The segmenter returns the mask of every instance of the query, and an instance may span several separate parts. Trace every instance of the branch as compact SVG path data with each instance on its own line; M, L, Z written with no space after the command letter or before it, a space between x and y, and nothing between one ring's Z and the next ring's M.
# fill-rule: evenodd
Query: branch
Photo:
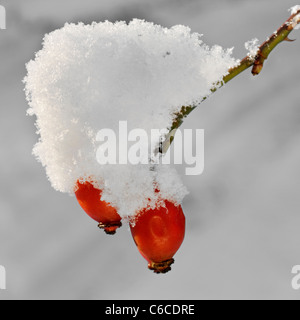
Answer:
M211 88L211 93L214 93L218 89L244 71L252 66L252 73L254 76L257 75L262 71L265 60L269 57L270 54L278 44L284 41L295 41L288 38L288 37L291 32L300 22L300 8L294 13L293 13L287 21L275 32L260 46L257 52L256 56L249 56L249 55L242 59L238 65L228 70L228 74L224 76L222 82L216 83L212 89ZM200 104L208 98L204 97L201 102L197 105L191 106L183 106L180 111L174 115L174 119L171 128L169 128L169 132L166 136L164 141L160 149L160 153L165 154L173 141L176 131L181 125L186 117Z

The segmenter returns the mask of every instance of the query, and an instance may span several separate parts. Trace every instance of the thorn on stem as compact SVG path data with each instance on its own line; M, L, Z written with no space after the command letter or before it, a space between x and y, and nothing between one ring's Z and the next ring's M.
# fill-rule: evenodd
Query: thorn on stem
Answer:
M297 39L291 39L287 36L284 40L285 41L289 42L293 42Z

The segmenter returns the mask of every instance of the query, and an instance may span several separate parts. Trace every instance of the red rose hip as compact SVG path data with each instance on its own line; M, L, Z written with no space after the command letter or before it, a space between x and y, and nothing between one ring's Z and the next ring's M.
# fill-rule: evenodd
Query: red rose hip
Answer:
M180 247L184 239L185 233L185 217L180 205L177 206L171 202L165 200L165 205L158 208L147 210L145 209L138 213L134 224L130 225L132 235L135 242L140 253L148 262L148 268L156 273L165 273L171 270L171 266L174 262L173 257Z
M101 200L102 191L94 187L92 183L88 182L80 183L82 182L77 181L77 185L75 193L78 202L84 211L93 219L99 223L99 228L103 229L108 234L115 234L117 229L122 226L121 219L115 208L113 208L110 204L106 202Z

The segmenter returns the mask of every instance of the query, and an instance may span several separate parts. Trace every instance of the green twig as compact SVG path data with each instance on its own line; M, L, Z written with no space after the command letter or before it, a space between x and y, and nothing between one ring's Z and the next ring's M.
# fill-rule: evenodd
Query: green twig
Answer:
M222 82L215 84L211 91L212 94L218 89L244 71L252 66L252 75L258 75L261 71L265 61L278 44L284 41L293 41L288 38L290 33L300 22L300 9L296 13L292 14L286 22L263 43L259 48L257 52L256 56L252 56L248 55L236 66L228 70L228 73L223 78ZM200 104L208 98L204 97L201 102L197 105L191 106L183 106L180 111L174 115L174 119L171 127L160 149L161 154L165 154L173 141L176 131L182 124L185 118Z

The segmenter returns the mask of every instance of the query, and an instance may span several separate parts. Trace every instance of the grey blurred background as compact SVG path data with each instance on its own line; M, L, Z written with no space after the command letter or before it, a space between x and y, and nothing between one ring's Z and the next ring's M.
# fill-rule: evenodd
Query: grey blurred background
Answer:
M290 38L299 38L297 42L281 44L269 58L261 75L255 79L247 71L216 93L186 120L183 127L205 129L205 170L202 176L184 176L183 168L178 168L190 193L182 204L187 218L187 230L185 242L176 256L176 262L170 274L159 276L148 271L146 263L136 249L127 226L120 229L116 236L110 237L99 231L95 223L85 215L73 197L54 191L47 180L44 170L30 153L36 141L34 118L26 116L27 103L24 96L22 80L26 74L25 65L41 47L43 35L69 22L115 21L141 18L169 27L176 24L189 25L193 31L205 34L203 39L208 45L219 44L225 47L235 47L234 56L242 59L245 55L244 42L256 37L262 42L289 16L287 9L296 4L294 0L209 0L205 1L195 0L59 0L9 0L0 2L7 9L7 30L0 30L0 99L1 103L0 134L1 151L0 162L1 177L0 188L0 264L7 268L7 291L0 291L0 299L300 299L300 291L294 291L291 286L293 265L300 264L300 199L299 195L300 175L300 58L300 32L294 31Z

